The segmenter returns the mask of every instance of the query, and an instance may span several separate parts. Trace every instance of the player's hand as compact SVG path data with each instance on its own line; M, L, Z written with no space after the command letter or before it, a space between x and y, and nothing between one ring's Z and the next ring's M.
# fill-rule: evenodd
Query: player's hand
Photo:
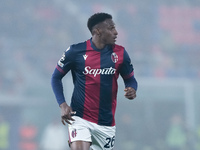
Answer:
M76 121L72 118L72 114L73 115L77 112L73 112L70 106L69 107L65 101L64 104L63 102L60 106L61 110L61 123L62 121L63 125L66 125L65 122L69 124L71 124L70 121L71 120L72 121Z
M129 87L125 88L124 92L125 90L125 95L124 96L129 99L131 100L135 98L136 97L136 93L135 89L131 87Z

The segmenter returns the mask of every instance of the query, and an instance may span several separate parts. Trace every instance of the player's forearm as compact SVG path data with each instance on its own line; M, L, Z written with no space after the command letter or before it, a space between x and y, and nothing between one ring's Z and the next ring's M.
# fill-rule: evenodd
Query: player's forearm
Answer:
M62 80L63 76L56 68L52 76L51 81L51 85L57 101L59 105L59 106L63 103L65 102L65 98L64 96L63 89Z

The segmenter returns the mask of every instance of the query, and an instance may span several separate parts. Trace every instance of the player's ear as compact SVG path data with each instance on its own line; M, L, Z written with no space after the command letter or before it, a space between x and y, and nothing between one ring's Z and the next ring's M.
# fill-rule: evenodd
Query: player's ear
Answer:
M95 28L92 30L92 34L95 34L99 36L101 35L100 30L99 28Z
M96 30L98 36L100 36L101 35L100 30L99 28L96 28L97 32Z

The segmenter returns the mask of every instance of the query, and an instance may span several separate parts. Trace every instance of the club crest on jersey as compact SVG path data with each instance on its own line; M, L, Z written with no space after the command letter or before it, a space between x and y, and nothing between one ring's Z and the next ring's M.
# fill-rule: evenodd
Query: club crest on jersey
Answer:
M71 136L74 138L75 138L77 134L76 129L75 129L71 132Z
M111 55L111 59L115 64L118 60L118 55L117 54L113 52Z

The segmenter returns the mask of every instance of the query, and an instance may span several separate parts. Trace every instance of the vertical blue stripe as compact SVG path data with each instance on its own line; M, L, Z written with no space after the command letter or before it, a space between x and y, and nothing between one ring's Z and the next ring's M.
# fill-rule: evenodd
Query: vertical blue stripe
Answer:
M101 85L100 90L99 115L98 124L100 125L104 125L111 126L112 124L113 119L112 108L112 88L113 76L115 75L101 75L100 81ZM111 59L111 55L113 51L109 49L110 50L108 50L101 52L101 67L102 69L105 68L115 67L115 64L113 63Z
M84 106L85 94L85 77L83 74L78 71L86 69L85 68L85 59L84 61L83 56L86 52L87 46L85 41L84 43L78 44L73 50L75 51L76 55L74 62L75 60L75 62L72 70L71 70L74 86L74 90L72 96L71 102L71 106L74 112L75 111L76 111L76 115L80 117L83 117Z

